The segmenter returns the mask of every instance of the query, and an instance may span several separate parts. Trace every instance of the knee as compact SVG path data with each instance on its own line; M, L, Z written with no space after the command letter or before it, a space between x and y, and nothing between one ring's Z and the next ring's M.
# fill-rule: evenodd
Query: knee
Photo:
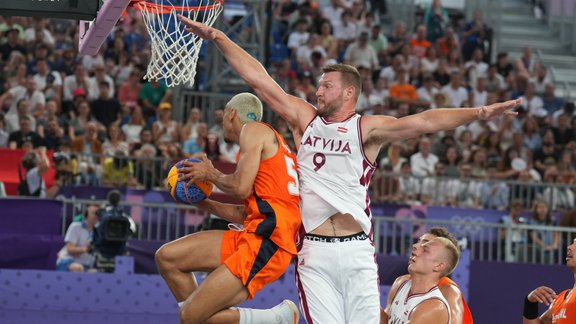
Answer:
M71 272L84 272L84 268L81 264L77 263L73 263L68 266L68 270Z
M164 244L156 251L155 256L155 260L156 264L160 267L165 267L169 265L171 261L170 256L169 258L170 252L170 248L165 244Z
M189 304L184 304L180 309L180 314L179 312L180 318L180 323L183 324L191 324L202 323L199 318L196 318L195 313L190 309Z

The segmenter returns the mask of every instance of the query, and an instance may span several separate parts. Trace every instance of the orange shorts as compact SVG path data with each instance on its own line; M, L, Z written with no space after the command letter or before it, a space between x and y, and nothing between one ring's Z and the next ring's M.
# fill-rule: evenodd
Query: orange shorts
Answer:
M234 275L239 278L247 289L249 294L249 299L253 298L254 294L268 284L278 279L285 272L293 258L292 254L280 248L273 242L256 234L237 231L229 230L224 233L221 248L221 260Z

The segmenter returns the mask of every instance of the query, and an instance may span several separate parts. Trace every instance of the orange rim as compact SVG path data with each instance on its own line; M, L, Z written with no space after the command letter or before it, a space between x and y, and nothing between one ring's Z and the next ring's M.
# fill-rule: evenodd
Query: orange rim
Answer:
M162 14L168 14L174 10L179 11L203 11L212 10L216 8L224 5L224 0L214 0L215 3L211 5L199 6L180 6L164 5L143 1L145 0L136 0L130 4L139 10L146 11L151 13Z

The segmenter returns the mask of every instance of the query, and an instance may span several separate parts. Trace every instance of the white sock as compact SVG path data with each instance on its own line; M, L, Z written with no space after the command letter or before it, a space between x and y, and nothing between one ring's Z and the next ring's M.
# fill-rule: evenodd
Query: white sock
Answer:
M275 313L270 309L266 309L262 310L258 309L242 308L237 308L240 314L240 319L239 324L266 324L279 323Z
M179 308L183 308L182 307L185 302L186 301L181 301L183 302L179 302L177 303Z

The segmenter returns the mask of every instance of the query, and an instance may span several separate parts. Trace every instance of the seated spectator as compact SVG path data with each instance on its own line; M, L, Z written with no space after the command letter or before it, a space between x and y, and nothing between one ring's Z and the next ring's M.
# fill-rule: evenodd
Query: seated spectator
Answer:
M536 247L535 259L532 260L532 262L551 264L557 259L557 254L559 251L559 239L560 237L559 232L541 229L543 230L534 230L530 232L532 242ZM556 224L552 217L549 205L545 200L536 200L533 205L532 212L532 218L530 221L530 225L547 226L555 226Z
M202 152L203 153L207 143L208 132L208 128L206 123L199 123L196 129L197 135L195 138L186 140L183 146L183 151L186 157L191 157L198 158Z
M351 43L355 41L358 35L359 31L359 27L352 18L352 13L348 10L341 13L341 20L339 24L334 24L334 34L335 38L339 41L339 45L340 49L344 49L348 47Z
M202 121L200 108L194 107L189 110L188 119L182 128L180 139L184 142L188 140L195 139L198 137L198 127Z
M138 183L148 190L160 185L160 170L158 164L154 159L156 158L157 152L156 148L150 144L143 144L139 151L137 155L138 159L137 159L134 167L135 171L135 177Z
M379 70L379 63L378 56L376 51L373 47L368 44L368 40L369 36L367 32L362 32L358 37L357 41L349 45L346 49L344 56L344 63L356 66L362 66L367 68L371 71L370 76L371 76L373 71Z
M461 76L459 72L451 72L450 75L450 83L442 88L440 91L447 95L449 107L458 108L468 106L468 93L466 89L461 85Z
M29 113L29 102L25 99L20 99L17 104L17 108L16 113L6 115L5 119L8 132L15 132L20 130L20 119L25 118L30 121L30 127L33 131L37 129L36 124L37 126L36 120L33 115Z
M558 121L561 116L565 116L567 119L572 121L572 128L576 133L576 124L574 124L575 119L576 115L576 111L574 102L566 102L563 107L563 109L556 111L552 116L552 125L554 126L558 125Z
M537 118L545 118L548 114L544 108L544 104L541 97L535 94L535 86L533 82L529 82L526 87L525 94L521 97L523 106L524 106L528 113L528 114Z
M0 45L0 57L3 62L7 62L13 52L18 52L25 55L27 52L26 47L22 46L21 42L19 38L19 33L18 29L14 28L10 28L4 32L6 38L6 42Z
M98 221L97 213L99 206L91 204L87 206L83 219L80 221L72 222L67 229L64 240L66 245L60 250L56 264L56 269L59 271L82 272L87 271L94 272L94 257L90 251L93 231L94 227Z
M239 149L239 145L235 143L227 141L223 141L218 145L220 145L220 149L221 156L220 160L223 162L236 164L236 157L238 153Z
M461 54L459 50L453 50L448 53L446 61L448 73L451 74L455 72L458 72L461 76L465 74L464 65Z
M523 144L528 150L533 151L540 149L542 142L542 137L540 136L539 129L538 125L535 119L531 116L527 116L524 121L522 129L523 140Z
M0 111L0 148L4 148L8 146L8 143L9 133L7 130L4 113Z
M111 124L120 122L121 114L121 108L120 104L116 99L112 97L110 90L111 90L111 85L106 81L101 81L99 84L99 97L91 103L91 111L96 120L101 123L104 127L108 128Z
M221 156L219 140L217 135L212 133L208 133L206 140L206 144L204 150L204 152L208 159L212 161L221 161Z
M65 133L63 128L58 125L58 121L55 119L48 120L46 128L44 128L41 124L38 128L38 134L43 138L44 144L48 150L57 150L65 139Z
M319 43L320 39L317 34L311 34L305 44L298 46L295 55L296 61L300 70L310 70L313 65L312 58L312 53L316 52L321 54L321 58L327 57L327 55L323 47Z
M385 58L388 47L388 41L386 37L381 32L381 25L375 24L371 29L368 41L369 45L375 50L379 61L382 65L386 60Z
M450 75L448 67L447 60L443 58L441 58L439 62L438 69L432 74L435 81L438 85L442 87L448 85L450 81Z
M140 82L140 72L134 69L130 74L128 80L124 81L120 87L118 93L118 100L122 106L129 105L133 105L137 104L138 99L142 86Z
M480 48L484 49L484 42L487 38L487 34L489 30L488 26L484 22L482 15L481 9L475 9L473 20L467 23L466 24L462 33L463 42L462 47L462 53L465 61L469 60L472 56L475 49Z
M125 136L125 139L128 145L132 146L136 143L140 143L140 134L146 125L142 112L141 107L137 105L131 107L130 116L127 123L121 126L121 129Z
M217 109L213 111L213 123L211 127L209 129L209 133L212 133L218 136L220 144L224 141L224 135L223 122L224 110L222 109Z
M107 156L112 156L116 153L120 151L124 153L127 157L129 154L129 146L127 142L123 138L124 136L121 131L117 125L111 125L108 129L107 136L108 134L106 141L102 144L103 154Z
M546 85L547 84L551 83L552 81L547 73L548 71L547 67L540 63L535 65L535 74L532 78L531 77L529 82L534 84L534 90L536 94L536 95L541 96L544 94Z
M141 101L141 105L144 116L148 124L152 125L148 121L148 119L154 119L156 115L156 109L161 102L170 102L172 95L172 90L168 89L166 85L153 80L152 81L146 82L142 85L138 99Z
M435 170L435 165L438 163L439 159L436 155L430 152L431 143L430 139L426 137L422 137L419 142L419 151L411 156L410 157L410 164L413 176L421 177L432 176Z
M420 69L422 74L431 74L437 71L440 61L437 50L435 46L429 46L426 50L425 56L421 59L420 64Z
M382 69L379 75L379 78L384 80L387 85L391 85L396 82L397 78L396 74L398 70L403 69L404 61L404 57L401 54L395 55L392 61L392 64ZM408 75L406 73L404 82L410 81L407 79Z
M526 232L523 230L516 228L519 225L525 224L527 222L524 218L520 216L524 209L523 201L519 200L513 200L510 206L508 215L502 216L501 222L506 228L500 230L499 238L502 243L505 252L504 256L506 262L523 262L527 259L524 253L525 244L527 243Z
M394 23L394 27L393 32L389 37L388 35L389 46L387 51L389 56L393 57L401 53L401 48L409 44L409 36L407 30L406 24L403 20L399 20Z
M131 187L136 186L137 183L134 177L134 166L132 161L129 161L127 155L122 151L116 151L113 157L105 158L103 168L102 186L122 187L129 186Z
M460 49L460 45L457 34L455 32L453 27L448 26L444 32L444 36L437 40L438 47L440 56L447 56L451 51Z
M311 34L307 31L308 27L307 21L303 19L299 19L294 25L293 30L294 31L289 34L288 38L287 45L291 52L293 56L291 56L295 59L298 48L299 47L306 44L310 35Z
M9 89L5 93L0 96L0 109L3 108L6 101L11 100L12 104L11 104L7 114L17 114L17 104L24 98L28 103L29 110L28 112L36 118L43 115L45 106L45 97L43 93L37 89L36 83L31 75L26 78L26 86L19 85Z
M98 138L97 129L97 124L94 122L89 122L86 127L86 132L82 135L71 141L71 152L77 155L78 161L78 173L81 184L98 185L102 172L102 168L100 163L103 152L102 144Z
M469 162L462 162L459 167L459 173L460 177L456 179L452 182L451 190L447 194L447 201L450 205L462 208L481 208L480 193L480 187L481 183L472 178L472 168Z
M328 20L324 20L320 26L319 43L323 48L327 59L337 59L339 54L338 51L338 42L333 35L333 28Z
M95 119L91 116L91 110L90 106L88 102L84 100L79 102L77 108L77 112L71 111L71 117L70 122L68 128L68 136L72 141L84 134L87 128L88 123L93 123L97 128L97 133L104 132L106 131L106 128Z
M487 175L487 179L480 186L480 193L481 201L483 208L490 209L504 210L508 207L509 189L506 183L499 181L493 180L498 170L495 166L488 166Z
M542 194L542 198L551 202L551 210L566 211L576 207L576 195L573 190L574 186L576 183L576 174L569 172L559 173L556 166L551 166L545 171L544 180L547 183L557 182L557 185L546 187Z
M84 66L80 64L76 64L74 70L74 74L68 75L64 78L63 85L63 109L65 113L72 110L72 104L74 100L74 93L76 89L82 88L84 91L84 96L88 97L92 97L95 95L85 92L93 89L92 80L87 76L86 70Z
M476 87L469 92L469 102L471 102L473 107L480 107L488 105L488 93L485 88L486 82L486 78L482 76L476 79Z
M495 64L491 64L488 69L486 79L486 91L490 94L494 94L499 97L507 88L507 84L503 76L497 72L497 67Z
M44 93L46 99L53 99L60 103L62 96L62 79L60 73L51 70L46 59L38 59L36 63L37 73L33 77L38 89Z
M562 98L555 96L555 85L550 82L545 84L544 88L544 92L542 96L543 107L547 112L548 116L552 116L556 111L561 110L564 105L564 101Z
M13 149L18 148L24 148L24 143L28 142L32 144L32 147L37 148L43 145L43 139L36 132L32 131L31 120L30 116L22 116L19 120L19 131L11 132L8 139L8 144L9 148Z
M533 156L534 164L535 168L543 175L548 167L557 165L560 159L560 151L556 147L554 140L553 130L548 129L544 134L541 147L535 151Z
M399 178L399 185L398 195L395 199L397 202L405 204L419 204L422 203L418 200L420 192L420 182L418 178L413 177L413 172L409 162L404 162L401 167L401 175Z
M180 139L181 125L176 121L171 119L172 117L172 104L168 102L164 102L159 105L158 120L153 123L152 128L152 134L155 142L158 143L166 142L167 143L179 143Z
M451 189L452 183L451 179L446 178L446 166L442 162L438 162L435 166L435 173L433 177L427 177L423 179L422 183L421 194L420 199L424 205L437 206L444 206L449 205L446 194Z
M396 73L396 82L390 88L390 95L391 107L397 107L398 105L403 103L411 105L415 105L420 103L417 92L416 88L411 84L406 82L406 69L400 68Z
M410 41L411 54L415 56L419 61L425 57L426 52L427 48L431 46L431 44L426 38L427 30L425 25L419 24L416 29L416 35Z

